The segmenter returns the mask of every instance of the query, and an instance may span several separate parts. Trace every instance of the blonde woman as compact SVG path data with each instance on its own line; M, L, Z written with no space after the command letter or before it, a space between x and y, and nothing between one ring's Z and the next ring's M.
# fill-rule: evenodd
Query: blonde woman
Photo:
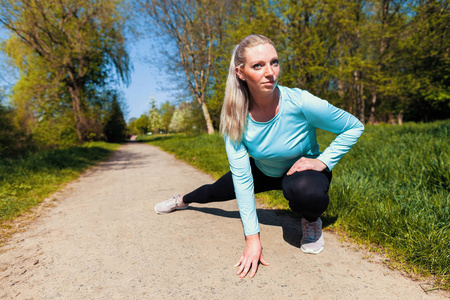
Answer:
M242 40L233 50L230 65L221 117L221 131L224 136L226 150L231 171L212 184L203 186L183 196L178 195L155 205L156 212L161 214L187 208L190 203L204 203L237 199L240 214L246 238L244 252L235 266L239 267L237 274L242 278L248 275L254 277L259 264L269 265L263 256L259 234L260 230L255 205L255 193L271 190L282 190L292 210L302 214L302 231L301 250L306 253L317 254L323 250L324 245L321 216L329 204L328 190L332 177L331 170L358 139L364 130L362 123L352 115L305 91L295 88L289 88L277 85L280 72L280 65L274 43L263 35L250 35ZM337 134L336 138L324 151L320 153L316 135L316 128L327 130Z

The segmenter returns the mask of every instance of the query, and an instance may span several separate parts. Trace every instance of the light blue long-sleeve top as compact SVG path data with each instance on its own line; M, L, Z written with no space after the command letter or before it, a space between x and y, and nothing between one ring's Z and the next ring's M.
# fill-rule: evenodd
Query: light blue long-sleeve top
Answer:
M278 86L280 93L278 112L274 118L266 122L255 122L249 115L245 132L240 142L232 142L225 134L225 145L231 172L240 214L246 236L255 234L260 231L256 212L253 179L250 166L249 155L253 157L258 168L266 175L272 177L282 177L300 157L316 158L326 164L327 168L330 172L340 159L356 142L364 130L363 124L355 117L349 113L336 107L304 90ZM316 128L322 129L338 134L332 142L321 154L316 136Z

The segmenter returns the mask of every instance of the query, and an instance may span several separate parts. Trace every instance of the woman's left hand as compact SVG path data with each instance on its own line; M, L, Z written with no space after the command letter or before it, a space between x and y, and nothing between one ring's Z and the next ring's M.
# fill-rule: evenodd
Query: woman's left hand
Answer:
M294 163L287 173L287 175L291 175L296 172L299 172L309 170L319 171L320 172L324 170L327 166L321 161L317 159L302 157Z

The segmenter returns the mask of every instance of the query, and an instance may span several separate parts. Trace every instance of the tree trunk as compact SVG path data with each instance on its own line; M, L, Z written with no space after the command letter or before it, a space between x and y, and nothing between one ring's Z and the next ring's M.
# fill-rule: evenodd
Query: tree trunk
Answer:
M204 101L202 101L201 104L202 109L206 124L207 128L208 134L212 134L215 132L211 118L207 107Z
M359 113L359 118L360 120L364 125L365 121L365 108L364 89L364 84L360 83L359 86L359 98L358 96L359 102L359 107L358 105Z
M82 99L81 99L79 90L71 86L69 86L69 90L71 95L72 101L72 108L74 115L75 121L75 125L79 142L83 142L87 141L87 123L84 115L84 111L82 103L81 104Z
M363 123L365 123L365 110L364 91L364 87L363 83L360 82L361 76L361 72L356 70L353 73L355 84L355 97L356 111L358 114L359 120Z
M371 106L370 111L369 122L370 124L374 124L375 122L375 115L376 107L377 97L377 93L375 89L372 92Z
M403 125L403 112L399 112L397 116L397 120L399 125Z

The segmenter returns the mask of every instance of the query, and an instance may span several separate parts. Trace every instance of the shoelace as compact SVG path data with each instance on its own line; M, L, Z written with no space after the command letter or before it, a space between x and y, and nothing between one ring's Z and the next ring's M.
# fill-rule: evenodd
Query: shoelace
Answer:
M305 236L310 239L315 239L318 234L319 230L317 222L305 222L302 224L306 227L304 228Z
M167 203L167 206L178 206L178 198L177 196L173 196Z

